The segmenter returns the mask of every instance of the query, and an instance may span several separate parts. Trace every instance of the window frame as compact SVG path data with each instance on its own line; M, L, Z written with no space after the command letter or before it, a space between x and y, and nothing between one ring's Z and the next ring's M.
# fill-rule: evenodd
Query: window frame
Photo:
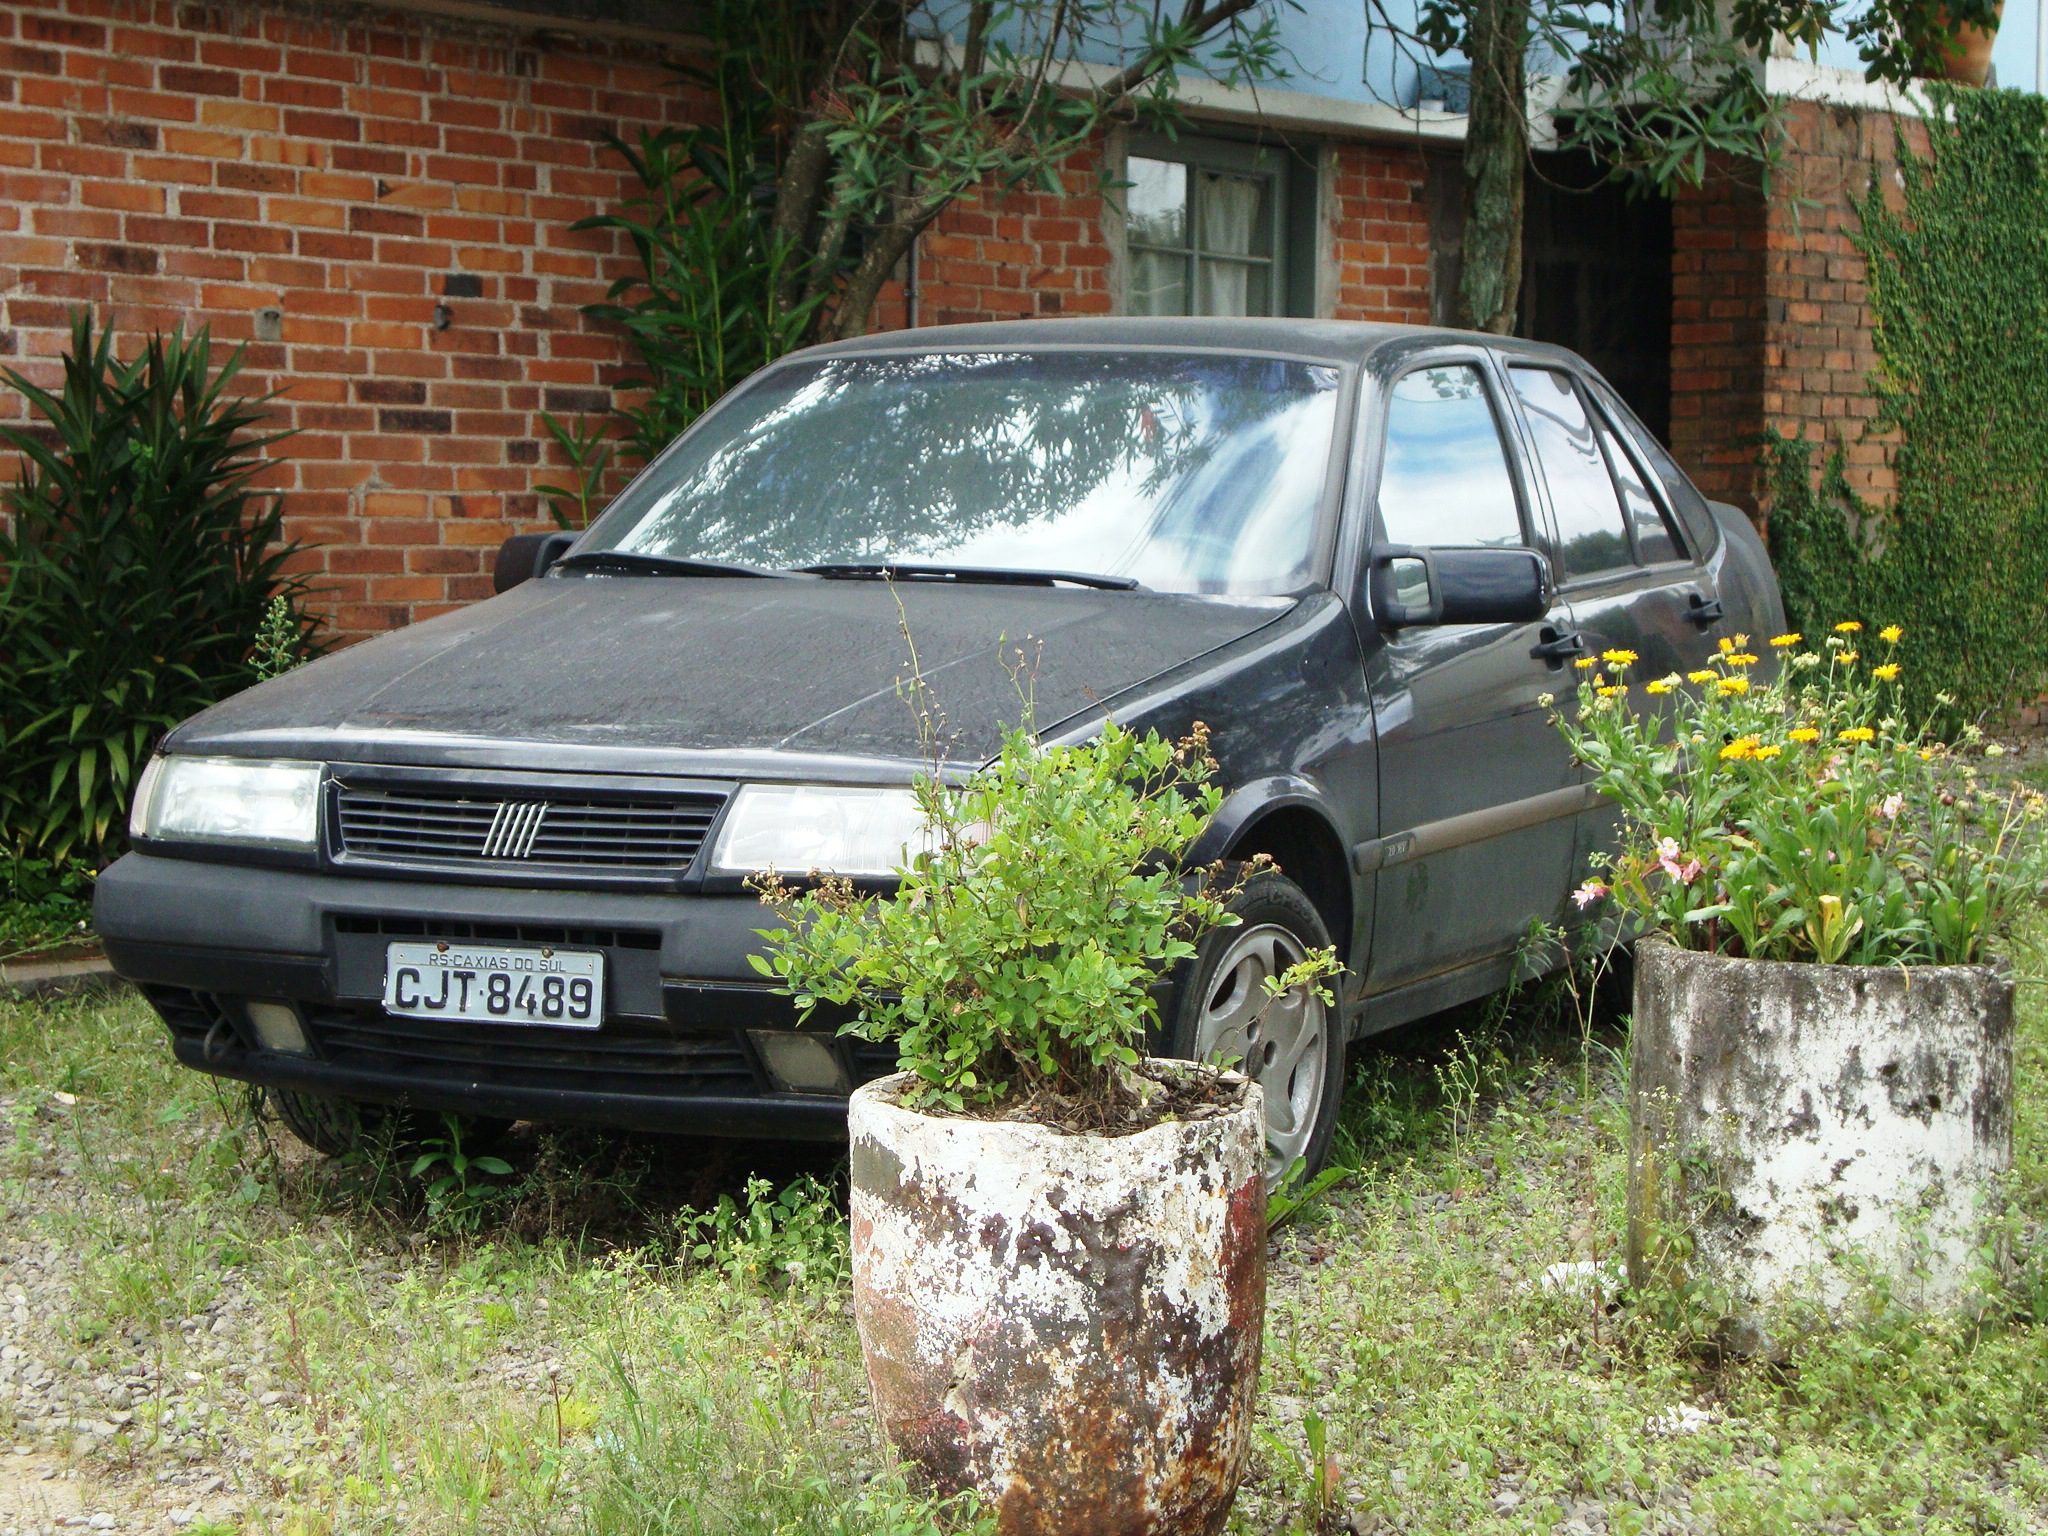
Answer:
M1672 562L1647 567L1641 560L1627 503L1597 431L1593 438L1611 489L1629 557L1628 563L1592 572L1571 573L1565 564L1565 538L1547 468L1541 458L1527 408L1510 376L1506 378L1506 393L1512 400L1517 424L1527 446L1530 476L1540 491L1548 518L1553 576L1561 593L1625 584L1645 572L1661 569ZM1570 380L1590 422L1607 424L1618 440L1623 435L1612 427L1598 397L1582 370L1558 359L1506 351L1497 358L1505 375L1518 368L1560 374Z
M1138 315L1131 307L1131 277L1140 252L1183 256L1189 307L1180 313L1196 318L1238 318L1208 315L1198 307L1203 260L1265 268L1268 284L1267 317L1299 316L1295 292L1300 280L1298 251L1303 235L1292 185L1298 178L1284 146L1192 133L1169 139L1156 134L1128 134L1122 149L1123 206L1121 210L1125 269L1119 306L1125 315ZM1266 183L1268 256L1255 257L1224 253L1205 253L1199 243L1198 176L1201 172L1258 177ZM1138 239L1129 210L1130 162L1135 158L1182 165L1188 172L1185 246L1160 245Z
M1505 414L1500 384L1483 353L1458 351L1415 358L1376 382L1377 410L1373 424L1372 455L1366 511L1367 548L1390 543L1381 501L1395 391L1408 376L1432 369L1461 366L1470 368L1478 377L1493 423L1513 494L1524 547L1545 553L1545 546L1536 537L1536 514L1515 429ZM1438 548L1492 547L1432 543L1421 547Z
M1670 503L1660 476L1647 464L1599 395L1582 378L1581 385L1594 419L1605 428L1604 439L1611 439L1635 471L1644 492L1664 522L1678 552L1673 558L1654 561L1646 560L1637 534L1637 520L1628 512L1627 497L1601 434L1596 432L1621 504L1636 568L1653 572L1697 563L1689 531Z

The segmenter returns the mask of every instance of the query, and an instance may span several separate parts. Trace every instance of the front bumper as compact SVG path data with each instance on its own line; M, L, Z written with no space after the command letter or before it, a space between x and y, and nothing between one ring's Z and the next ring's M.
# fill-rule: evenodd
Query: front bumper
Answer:
M839 1092L792 1092L775 1078L759 1046L761 1033L795 1030L794 1007L755 979L745 957L762 946L755 931L773 921L752 896L514 888L351 876L130 853L100 877L94 922L116 972L137 985L167 1023L179 1061L215 1075L352 1098L499 1116L689 1134L774 1135L829 1139L844 1133L845 1101ZM382 1006L386 946L395 939L457 939L602 950L606 958L607 1000L604 1026L591 1032L394 1018ZM893 1069L895 1050L836 1038L828 1021L806 1030L834 1060L841 1089ZM290 1002L311 1047L306 1055L266 1049L244 1010L251 999Z

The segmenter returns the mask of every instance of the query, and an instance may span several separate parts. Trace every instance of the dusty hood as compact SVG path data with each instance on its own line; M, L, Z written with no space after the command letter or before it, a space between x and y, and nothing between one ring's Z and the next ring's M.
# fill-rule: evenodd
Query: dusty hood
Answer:
M570 577L530 582L494 600L351 648L237 696L185 723L170 742L179 751L238 751L364 761L445 761L647 771L721 772L787 754L873 762L921 758L914 719L897 686L909 671L905 621L961 761L985 758L1022 706L1006 661L1019 646L1036 655L1037 722L1046 728L1270 623L1292 607L1291 599L1232 600L1065 588L1014 587L783 579Z

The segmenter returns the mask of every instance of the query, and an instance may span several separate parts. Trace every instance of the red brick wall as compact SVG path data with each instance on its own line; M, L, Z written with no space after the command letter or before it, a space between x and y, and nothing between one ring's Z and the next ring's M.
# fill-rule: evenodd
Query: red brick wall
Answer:
M336 629L345 636L382 630L486 593L489 555L508 532L549 525L532 489L542 455L539 410L604 412L623 357L618 343L577 314L621 268L613 236L570 233L574 220L619 203L629 179L600 136L665 122L686 108L669 68L650 44L563 40L398 15L342 24L252 4L189 5L138 0L62 0L48 4L0 3L0 360L45 384L57 376L70 308L89 304L129 335L181 322L249 346L244 380L251 391L282 387L281 418L301 433L283 446L274 476ZM255 340L265 310L282 312L278 340Z
M1707 493L1760 514L1767 512L1757 474L1758 438L1766 429L1792 433L1847 451L1850 483L1864 495L1881 499L1893 491L1892 441L1868 433L1874 409L1867 381L1875 364L1865 265L1851 238L1859 226L1852 203L1865 195L1875 171L1880 187L1896 187L1895 117L1800 102L1789 107L1787 156L1766 191L1752 170L1721 167L1703 190L1682 194L1674 207L1673 448Z
M491 554L507 533L551 526L533 486L562 476L540 412L605 414L627 359L619 340L578 313L631 265L612 235L570 232L575 220L619 205L632 181L601 138L682 119L695 108L659 47L423 17L230 0L0 0L0 361L47 385L58 379L71 310L88 305L135 344L150 328L209 325L220 342L247 344L244 390L282 390L276 424L297 429L264 482L281 491L316 602L341 639L378 632L485 595ZM920 324L1111 311L1117 306L1114 225L1089 151L1064 168L1065 190L961 201L922 240L914 273ZM1423 156L1412 147L1343 143L1330 148L1323 310L1343 318L1427 321L1429 244ZM906 294L894 284L876 310L878 328L906 323ZM0 419L21 419L22 402L0 392Z
M1430 320L1430 228L1426 191L1427 171L1424 153L1414 146L1340 142L1329 149L1333 162L1328 183L1329 313L1331 318L1428 324Z
M1107 231L1095 151L1078 154L1063 167L1064 194L1025 189L992 199L967 198L947 209L919 242L915 272L916 320L924 325L986 320L1111 313L1115 306L1111 283L1114 258ZM877 329L904 325L906 312L900 288L876 312Z

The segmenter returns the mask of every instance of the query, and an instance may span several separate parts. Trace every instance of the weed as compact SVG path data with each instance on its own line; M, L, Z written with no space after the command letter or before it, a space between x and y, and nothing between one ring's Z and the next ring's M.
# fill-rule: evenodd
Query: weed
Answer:
M846 1225L831 1189L811 1175L802 1175L777 1192L771 1180L749 1177L740 1201L723 1194L708 1211L687 1211L678 1219L687 1257L711 1266L736 1282L757 1283L773 1280L797 1286L837 1286L845 1280L849 1266Z
M423 1190L429 1227L463 1235L474 1235L482 1226L487 1215L513 1198L504 1184L495 1182L514 1173L510 1164L495 1155L477 1153L464 1146L464 1125L459 1115L443 1115L444 1135L422 1139L421 1150L410 1164L409 1178L426 1181Z
M1308 1521L1292 1529L1301 1536L1337 1536L1349 1528L1340 1506L1341 1468L1329 1445L1328 1426L1320 1415L1311 1410L1303 1416L1302 1426L1305 1454L1297 1453L1270 1429L1260 1426L1261 1439L1291 1470L1302 1508Z

